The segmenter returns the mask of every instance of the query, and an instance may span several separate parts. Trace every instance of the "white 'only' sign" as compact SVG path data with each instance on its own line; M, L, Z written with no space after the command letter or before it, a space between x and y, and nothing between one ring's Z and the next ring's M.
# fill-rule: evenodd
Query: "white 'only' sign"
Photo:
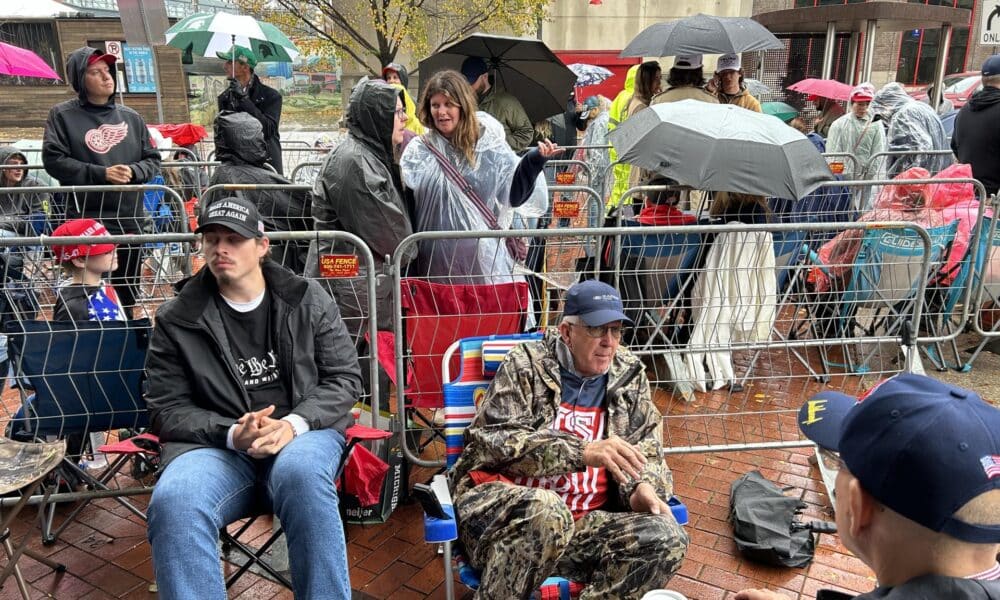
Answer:
M993 46L1000 45L1000 0L982 0L980 15L980 45L987 46Z

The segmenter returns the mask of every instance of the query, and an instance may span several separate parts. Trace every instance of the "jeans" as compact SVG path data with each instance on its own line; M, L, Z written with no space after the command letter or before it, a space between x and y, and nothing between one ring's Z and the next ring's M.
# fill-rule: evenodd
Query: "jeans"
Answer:
M169 463L155 486L148 511L148 535L152 549L154 569L160 598L166 600L213 599L226 600L226 593L217 544L220 528L262 509L271 510L281 521L287 540L292 581L296 598L349 599L351 595L344 533L334 479L345 445L344 436L333 429L309 431L296 437L275 456L261 461L228 449L200 448L182 454Z

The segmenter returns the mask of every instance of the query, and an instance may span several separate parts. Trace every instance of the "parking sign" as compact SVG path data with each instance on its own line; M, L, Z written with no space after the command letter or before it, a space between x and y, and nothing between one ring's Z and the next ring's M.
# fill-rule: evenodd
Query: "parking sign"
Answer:
M106 48L105 53L113 55L120 61L123 59L122 48L122 41L106 41L105 44Z

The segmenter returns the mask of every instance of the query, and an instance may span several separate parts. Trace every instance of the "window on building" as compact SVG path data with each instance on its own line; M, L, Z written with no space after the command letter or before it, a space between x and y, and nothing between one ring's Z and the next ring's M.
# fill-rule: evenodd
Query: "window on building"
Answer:
M64 78L64 68L59 59L61 55L53 22L1 22L0 27L0 41L32 51L40 57L59 74ZM62 81L30 77L20 77L0 75L0 85L63 85Z
M909 85L932 83L940 49L940 29L935 29L903 31L897 65L897 81ZM962 26L953 28L945 71L945 75L964 71L969 42L969 26ZM974 0L910 0L908 2L968 9L973 9Z

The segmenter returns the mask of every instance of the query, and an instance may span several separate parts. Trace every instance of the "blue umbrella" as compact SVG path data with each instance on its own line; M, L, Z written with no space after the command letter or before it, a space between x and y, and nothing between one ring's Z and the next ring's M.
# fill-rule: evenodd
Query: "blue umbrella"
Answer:
M576 87L583 87L598 84L613 76L613 72L603 67L589 64L579 63L574 63L566 66L577 76Z

